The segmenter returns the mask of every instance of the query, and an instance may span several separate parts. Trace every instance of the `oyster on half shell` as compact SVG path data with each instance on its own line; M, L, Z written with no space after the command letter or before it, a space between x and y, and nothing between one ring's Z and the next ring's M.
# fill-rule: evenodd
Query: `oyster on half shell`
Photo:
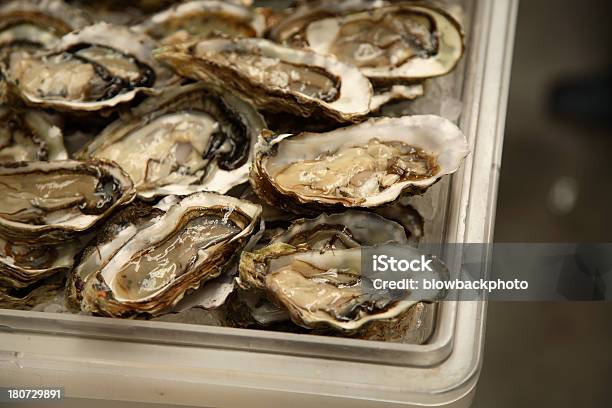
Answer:
M136 31L145 33L164 44L172 44L196 40L202 40L215 37L261 37L266 27L265 19L262 15L255 13L247 7L229 2L216 0L198 0L177 4L148 18L142 23L132 28Z
M48 162L24 162L0 164L0 208L0 235L12 243L58 243L71 238L91 228L115 209L129 203L135 196L133 184L128 175L113 163L102 161L90 161L84 162L67 160Z
M399 298L385 290L374 289L370 276L362 274L362 247L329 251L310 250L282 243L277 243L256 251L243 253L240 264L240 283L249 288L263 290L274 303L287 310L292 322L307 329L328 328L346 332L355 332L369 323L397 318L420 301L436 301L444 294L439 291L423 293L407 293ZM443 279L448 276L448 271L442 262L433 258L431 272L422 273L429 278ZM417 254L416 250L406 246L401 249L407 254Z
M67 159L68 155L64 146L63 134L60 128L54 124L49 115L35 110L15 111L5 106L0 106L0 163L23 161L34 161L63 160Z
M45 53L32 55L24 52L12 52L6 73L6 78L9 85L9 91L17 95L28 105L36 106L71 112L87 112L104 110L130 101L139 93L153 93L176 80L171 71L153 59L152 52L156 47L156 43L149 37L135 32L125 27L112 25L105 23L99 23L73 32L63 37L55 48Z
M197 288L221 274L232 260L235 254L240 252L259 225L261 207L246 201L210 193L196 193L181 200L167 209L163 214L120 231L123 237L118 244L114 239L88 252L83 261L90 265L80 272L82 277L88 276L81 291L81 309L97 314L126 317L140 315L155 315L169 309L182 299L186 292Z
M118 119L104 130L77 155L82 158L92 158L112 160L130 175L141 197L150 198L156 195L177 194L187 190L195 191L202 190L225 193L234 186L247 181L255 142L265 123L254 107L234 95L229 91L201 84L191 84L184 86L169 88L158 97L149 99Z
M464 53L463 33L460 24L449 14L442 10L428 5L408 2L376 7L371 4L364 11L355 7L351 10L335 10L324 7L313 7L307 4L302 9L279 24L272 32L272 38L282 43L305 47L320 53L335 55L340 61L357 66L368 77L377 82L412 81L425 79L446 74L454 68Z
M261 136L256 147L256 154L251 171L251 184L258 195L272 205L294 212L312 212L325 207L377 207L394 201L403 194L420 194L442 177L455 172L469 152L466 138L458 127L444 118L428 115L394 118L375 118L363 123L324 133L303 133L295 135Z
M191 44L185 44L163 48L155 53L157 59L172 66L181 75L195 79L220 83L236 90L245 97L251 99L259 108L271 112L288 112L298 116L307 117L318 115L337 121L356 121L368 114L372 95L371 83L355 67L338 62L335 58L305 50L292 49L263 39L213 39Z
M50 48L54 46L62 36L76 29L90 25L92 21L87 15L76 8L69 6L61 0L14 0L0 6L0 51L3 60L13 49L28 49L32 50Z

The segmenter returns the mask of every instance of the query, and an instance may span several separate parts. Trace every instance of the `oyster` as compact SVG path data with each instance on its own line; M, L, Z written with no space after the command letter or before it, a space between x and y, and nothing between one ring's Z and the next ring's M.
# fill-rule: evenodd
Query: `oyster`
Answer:
M136 33L125 27L99 23L71 33L63 37L55 48L47 53L32 55L22 52L12 52L6 75L9 89L30 105L71 112L99 111L130 101L140 92L151 93L162 88L175 80L170 70L155 61L152 57L152 51L156 46L155 42L146 35Z
M261 37L266 27L265 19L262 15L252 12L249 8L226 1L210 0L200 0L181 3L150 17L144 22L134 27L135 31L146 33L163 44L174 44L182 42L218 37Z
M275 41L289 45L298 48L304 48L308 46L304 34L306 27L311 23L320 19L338 16L352 12L361 11L388 5L388 1L376 0L348 0L340 1L318 0L293 1L294 7L289 8L284 11L284 17L269 30L268 36Z
M62 289L64 284L62 275L56 274L33 285L23 289L5 288L0 287L0 309L4 309L31 310L47 302L51 302Z
M59 243L89 229L115 209L128 203L134 198L135 192L129 176L113 163L102 161L81 162L77 161L55 161L53 162L23 162L8 164L0 164L0 194L3 198L0 202L0 235L12 243Z
M95 238L80 255L77 265L69 275L66 287L66 295L67 303L73 308L79 310L82 299L82 290L87 286L88 282L123 246L141 230L152 225L168 209L160 206L153 206L137 200L116 213L105 222L99 230Z
M283 243L302 249L317 250L321 253L341 249L354 248L366 245L372 245L390 242L405 244L409 243L404 229L401 225L370 212L350 210L343 213L335 214L323 214L313 219L300 219L295 221L287 228L274 236L266 242L267 246L272 246ZM266 300L264 295L247 290L254 287L260 288L262 283L249 281L253 276L249 274L243 274L237 283L246 290L239 293L239 299L246 307L250 320L254 320L257 324L265 326L278 323L289 319L287 312ZM249 322L249 318L245 316L246 321Z
M76 29L90 25L92 21L87 15L76 8L70 6L59 0L15 0L0 6L0 49L3 54L10 48L30 49L49 48L53 47L62 36Z
M407 2L346 13L321 18L324 13L309 11L309 5L300 20L298 13L272 31L272 38L280 42L304 46L320 53L335 55L340 61L357 66L368 77L378 82L386 82L400 80L420 80L446 74L454 68L464 53L463 33L460 24L450 15L442 10L426 5Z
M21 112L13 110L5 106L0 106L0 163L24 161L66 160L68 156L64 144L62 132L59 127L55 125L48 115L42 112L31 110Z
M168 89L158 98L149 99L110 125L77 155L82 158L95 158L112 160L130 175L141 197L150 198L155 195L175 194L190 188L193 192L203 190L224 193L234 186L247 181L254 143L266 123L252 106L226 91L201 84L192 84Z
M391 242L402 244L407 244L408 240L403 226L373 213L362 211L351 210L336 214L323 214L314 219L301 219L296 221L283 233L273 238L270 244L285 243L295 246L306 246L310 249L324 252L328 250L345 249Z
M294 212L309 212L324 207L375 207L395 201L402 194L420 194L442 177L455 172L469 152L466 138L458 127L444 118L428 115L394 118L375 118L363 123L325 133L303 133L295 135L281 135L269 138L261 136L256 147L256 154L251 172L251 183L257 194L272 205Z
M71 270L74 263L74 258L82 248L82 244L76 240L69 241L59 245L47 245L15 244L0 237L0 287L15 288L23 288L29 286L38 281L52 275L65 273Z
M169 309L182 299L187 291L198 288L206 282L220 275L232 260L233 256L241 250L258 227L261 208L249 202L212 193L196 193L169 207L165 213L137 227L120 231L126 237L118 243L114 240L97 247L95 252L88 252L99 258L84 257L84 261L89 263L92 268L82 276L88 276L81 291L81 308L86 311L111 316L155 315Z
M13 0L0 5L0 104L7 99L6 92L5 74L6 66L10 61L11 53L18 51L34 51L49 48L55 45L62 36L74 30L91 24L90 18L79 10L70 6L59 0Z
M362 247L322 252L318 250L305 250L288 244L278 243L256 251L243 253L240 264L240 282L244 287L262 290L279 306L287 310L292 321L299 326L311 329L328 327L339 331L354 332L360 329L367 323L397 318L420 301L436 301L444 294L440 291L412 293L408 292L400 297L385 290L375 290L370 277L362 273ZM434 258L432 264L432 272L422 272L422 277L442 279L447 277L448 271L442 262ZM417 255L418 251L409 247L402 247L402 251L408 255Z
M335 58L303 50L298 50L282 46L263 39L212 39L193 44L185 44L162 48L156 54L156 58L170 65L182 75L195 79L222 83L238 91L247 98L251 99L258 107L271 112L287 112L304 117L319 115L337 121L356 121L368 114L372 92L371 84L355 67L338 62Z

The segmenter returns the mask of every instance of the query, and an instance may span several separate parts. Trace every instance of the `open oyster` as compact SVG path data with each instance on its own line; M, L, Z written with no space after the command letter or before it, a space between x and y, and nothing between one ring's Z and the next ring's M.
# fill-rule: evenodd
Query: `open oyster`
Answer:
M369 7L364 12L355 7L347 12L339 7L335 10L329 6L321 7L303 6L303 11L296 12L272 31L272 38L280 42L309 48L320 53L335 55L341 62L358 66L367 77L380 82L386 82L400 80L419 80L446 74L454 68L463 54L464 49L462 28L452 16L442 10L426 5L408 2L380 7Z
M12 48L26 49L52 48L62 36L76 29L84 27L93 23L89 17L78 9L68 5L61 0L15 0L6 3L0 7L0 51L3 55Z
M396 293L375 289L370 276L362 274L362 247L329 251L309 250L287 244L277 243L253 252L243 252L240 264L240 282L245 287L262 290L279 306L287 310L291 319L295 324L310 329L327 327L346 332L354 332L371 322L396 318L421 301L437 301L443 293L438 291L410 293L398 297ZM442 262L434 258L431 272L423 272L423 277L442 279L446 278L448 271ZM418 251L406 246L401 250L408 255L416 255Z
M20 51L25 51L29 52L53 47L62 36L76 29L87 26L92 23L89 17L81 11L66 4L61 0L13 0L0 5L0 103L7 99L6 92L5 73L6 67L10 62L10 57L13 52Z
M160 206L155 206L137 200L126 206L113 215L99 229L95 239L80 255L77 265L69 276L66 288L66 298L70 306L79 309L82 298L82 290L87 286L89 279L94 277L97 272L132 238L141 230L152 225L168 209Z
M23 99L27 104L71 112L98 111L131 101L140 92L151 93L169 84L174 78L170 70L155 61L152 57L152 50L157 46L149 36L139 34L125 27L99 23L71 33L63 37L55 48L46 53L33 55L22 52L12 52L6 75L10 90Z
M55 125L48 115L42 112L32 110L22 111L15 111L5 106L0 106L0 163L24 161L66 160L68 156L64 146L63 135L59 127Z
M256 147L256 156L251 172L251 183L258 195L274 206L294 212L308 212L321 207L375 207L394 201L402 194L417 194L423 192L443 176L456 172L469 151L466 139L458 127L444 118L428 115L394 118L375 118L363 123L324 133L303 133L295 135L281 135L269 138L261 136Z
M347 0L339 1L317 0L297 0L292 3L293 7L284 10L283 16L269 31L268 36L272 39L278 42L287 44L297 48L303 48L308 46L304 34L305 28L311 23L320 19L338 16L352 12L361 11L388 5L388 2L383 0Z
M81 291L81 308L86 311L111 316L155 315L175 305L187 292L220 275L230 262L235 254L241 250L258 227L261 208L249 202L212 193L197 193L183 199L159 216L119 231L122 237L118 242L113 239L97 247L95 252L91 252L82 260L90 265L84 268L91 270L80 276L88 276Z
M305 50L298 50L282 46L263 39L212 39L193 44L186 44L163 48L156 53L156 58L170 65L182 75L195 79L222 83L237 91L253 101L258 107L271 112L288 112L305 118L318 113L327 118L338 121L355 121L368 114L372 92L371 83L354 67L338 62L335 58L318 54Z
M129 176L113 163L102 161L56 161L52 162L23 162L7 164L0 164L0 199L0 234L12 243L58 243L90 228L116 208L128 203L134 198L135 192Z
M248 8L241 5L225 1L211 0L200 0L181 3L148 18L145 22L133 27L135 31L146 33L163 44L170 44L216 37L261 37L265 29L265 19L262 15L255 13Z
M15 244L0 237L0 287L15 288L24 288L42 279L55 274L69 272L73 266L75 257L83 245L75 239L58 245L47 245Z
M4 309L31 310L47 302L51 302L62 289L64 285L62 274L55 274L28 287L19 289L15 288L6 288L0 287L0 309Z
M336 214L323 214L314 219L301 219L296 221L283 233L273 238L270 243L286 243L297 247L306 245L310 249L322 251L351 248L379 244L387 242L394 242L400 244L407 244L408 240L403 226L393 221L388 220L376 214L364 211L351 210Z
M110 125L89 144L84 148L78 157L107 159L115 162L130 175L141 197L149 198L157 194L163 195L181 192L188 185L193 191L204 190L222 193L239 184L247 181L254 143L266 123L251 105L234 96L231 92L200 84L191 84L174 88L170 88L157 98L149 99Z
M267 246L274 246L282 243L291 245L301 249L316 250L322 253L340 249L355 248L366 245L373 245L390 242L401 244L407 244L408 240L405 230L401 225L370 212L351 210L338 214L323 214L313 219L300 219L295 221L287 228L267 241ZM254 320L257 324L265 326L288 320L288 315L284 310L266 300L265 295L248 289L256 288L261 289L264 283L250 280L258 277L254 275L243 272L238 281L239 285L245 290L240 293L240 301L246 306L248 313L242 320Z

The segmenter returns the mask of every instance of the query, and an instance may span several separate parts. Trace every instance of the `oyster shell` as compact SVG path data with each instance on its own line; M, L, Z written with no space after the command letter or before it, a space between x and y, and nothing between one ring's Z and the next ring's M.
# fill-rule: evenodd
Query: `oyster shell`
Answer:
M87 286L89 279L94 277L97 272L135 235L143 229L153 225L153 221L165 213L166 207L150 205L137 200L116 213L105 222L98 231L95 240L88 245L80 255L76 266L73 271L69 274L66 287L66 297L68 305L74 309L80 309L80 304L82 300L82 290Z
M272 38L282 43L288 43L294 46L304 46L320 53L335 55L340 61L359 67L366 76L376 81L385 82L400 80L420 80L446 74L456 66L464 51L463 34L460 24L448 13L432 6L407 2L379 7L369 7L364 11L353 11L324 9L326 13L306 5L303 13L297 13L272 31Z
M0 287L0 309L32 310L40 305L53 300L62 289L64 284L62 274L56 274L33 285L23 289L5 288Z
M248 8L244 6L225 1L211 0L200 0L181 3L150 17L142 23L133 27L134 31L145 33L164 44L174 44L187 41L202 40L215 37L261 37L266 27L265 18L261 15L253 12Z
M241 256L240 267L240 282L245 287L264 290L269 298L288 311L290 318L295 324L309 329L328 328L348 332L355 332L368 323L396 318L421 301L431 301L438 300L443 292L413 294L399 299L383 290L375 290L369 277L362 274L362 247L321 252L317 250L305 250L288 244L278 243L253 252L246 252ZM446 266L435 258L432 266L433 272L427 272L429 278L445 278L448 274ZM407 254L418 253L413 248L403 246L402 250Z
M128 175L113 163L102 161L55 161L53 162L23 162L8 164L0 164L0 194L3 198L0 202L0 235L13 243L59 243L89 229L115 209L129 203L135 196L133 184Z
M307 117L318 115L337 121L356 121L368 114L372 92L371 84L355 67L338 62L335 58L303 50L298 50L282 46L263 39L212 39L193 44L185 44L164 48L156 52L156 58L170 65L182 75L195 79L222 83L237 91L254 102L258 107L271 112L289 112L298 116Z
M423 192L443 176L454 173L459 167L469 152L466 138L458 127L444 118L428 115L394 118L375 118L363 123L324 133L303 133L296 135L283 135L267 138L263 134L256 147L256 154L251 172L251 183L257 194L272 205L294 212L307 212L326 207L375 207L395 201L402 194L418 194Z
M23 161L33 161L64 160L69 158L64 145L62 130L55 125L47 114L35 110L15 111L5 106L0 106L0 163Z
M130 175L141 197L150 198L156 195L176 194L186 190L225 193L231 188L248 180L253 147L259 133L265 126L265 122L253 107L235 96L231 92L200 84L192 84L174 88L170 88L157 98L149 99L110 125L77 155L82 158L111 159Z
M111 316L155 315L169 309L182 299L187 291L198 288L206 282L220 275L229 264L233 256L241 250L258 227L261 208L249 202L212 193L197 193L183 199L171 207L162 215L151 220L134 234L125 232L126 239L118 244L113 240L109 241L110 249L103 245L97 248L102 255L95 259L85 258L96 271L86 280L82 293L81 309L86 311Z
M155 61L152 57L152 51L157 46L151 38L143 34L139 34L125 27L112 25L105 23L99 23L65 35L55 48L47 53L32 55L22 52L12 52L6 76L10 91L17 95L28 105L45 107L68 112L91 112L110 108L130 101L139 93L151 93L162 88L175 80L170 70Z
M352 12L361 11L388 5L388 1L376 0L348 0L340 1L318 0L309 0L305 1L293 1L294 7L289 8L284 11L284 17L274 26L269 31L268 36L275 41L289 45L298 48L304 48L308 46L304 34L306 27L311 23L320 19L338 16Z
M75 240L69 241L59 245L47 245L15 244L0 237L0 287L15 288L23 288L29 286L38 281L52 275L65 273L71 270L74 263L74 258L83 247L82 243Z
M50 48L54 46L62 36L76 29L90 25L92 21L87 15L76 8L70 6L60 0L14 0L0 6L0 48L24 48L29 49Z
M283 233L273 238L269 244L286 243L297 247L306 246L310 249L322 251L353 248L361 246L367 246L389 242L394 242L400 244L407 244L408 240L403 226L371 212L349 210L343 213L333 214L323 214L314 219L298 219Z

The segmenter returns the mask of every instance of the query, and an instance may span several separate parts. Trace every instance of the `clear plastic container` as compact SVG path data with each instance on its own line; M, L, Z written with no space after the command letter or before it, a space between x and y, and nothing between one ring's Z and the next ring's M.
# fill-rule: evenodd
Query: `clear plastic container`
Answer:
M135 321L77 315L0 310L0 386L62 386L68 398L109 399L139 402L215 407L309 407L313 406L360 407L469 406L477 381L481 363L486 306L483 302L459 301L440 304L427 313L435 312L432 334L425 344L407 344L152 321ZM422 211L426 220L428 240L438 242L490 242L492 236L517 4L516 0L466 0L450 2L451 11L458 13L466 29L467 52L461 64L452 75L431 82L429 96L414 107L422 113L437 113L448 117L460 114L459 124L468 137L472 152L459 172L449 179L437 184L417 205L430 210ZM450 98L436 99L438 90Z

